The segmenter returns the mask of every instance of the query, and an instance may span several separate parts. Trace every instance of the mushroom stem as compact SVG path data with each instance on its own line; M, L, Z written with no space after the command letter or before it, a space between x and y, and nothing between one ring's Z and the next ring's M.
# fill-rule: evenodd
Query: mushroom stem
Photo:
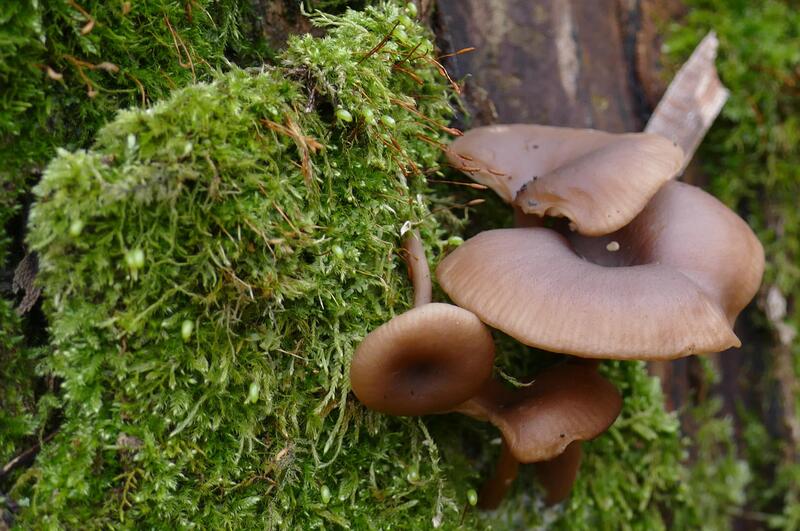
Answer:
M534 214L527 214L517 205L513 204L513 209L514 227L544 227L544 218Z
M498 508L502 500L510 488L517 476L520 462L514 457L504 437L503 439L501 452L496 465L494 473L482 486L478 498L478 507L484 510L493 510Z
M418 307L432 302L432 284L429 266L426 257L424 248L417 230L409 231L403 243L404 257L407 265L414 290L414 306Z
M468 416L477 420L496 424L495 419L502 408L514 398L514 391L507 389L497 378L490 378L485 382L480 390L473 397L451 409L448 413L459 413Z
M576 441L567 446L564 452L553 459L536 463L534 465L538 481L544 488L546 492L545 500L548 505L553 505L564 501L569 495L578 473L582 458L582 447L580 442Z

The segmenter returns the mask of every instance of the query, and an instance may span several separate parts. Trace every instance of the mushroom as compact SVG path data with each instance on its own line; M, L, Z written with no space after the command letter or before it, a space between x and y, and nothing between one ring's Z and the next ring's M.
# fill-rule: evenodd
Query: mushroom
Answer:
M480 417L484 416L500 430L512 453L520 462L530 463L548 460L563 453L568 445L576 441L590 440L608 429L620 412L622 404L621 396L615 387L598 373L595 364L575 360L551 367L538 373L531 384L514 391L498 391L496 381L482 391L483 405L487 410Z
M732 322L757 290L763 270L763 249L749 227L735 214L710 195L697 188L670 181L635 220L618 232L598 239L569 234L570 239L548 228L522 228L486 231L467 241L441 262L436 272L441 285L455 303L475 313L481 320L530 346L587 358L616 359L672 359L691 354L718 352L741 344L732 329ZM611 252L607 244L618 241L619 249Z
M473 313L453 305L438 303L430 303L410 310L397 316L367 335L354 354L350 371L351 386L358 399L370 409L394 415L422 415L446 412L474 396L491 376L495 350L490 331Z
M355 351L350 368L350 386L357 397L368 408L393 415L424 415L445 412L474 396L491 376L494 363L494 343L491 332L473 313L453 305L431 302L431 277L424 249L417 230L408 232L403 243L404 257L414 289L414 308L393 318L368 334Z
M684 155L678 146L659 135L642 133L614 134L588 129L575 129L523 124L482 127L470 130L451 144L448 150L448 157L452 165L471 176L475 180L490 187L507 202L513 203L525 213L543 216L563 216L569 218L579 233L592 236L607 234L624 226L642 210L659 188L680 170Z
M404 243L405 257L415 290L415 308L397 316L367 335L354 354L350 370L351 388L362 403L373 410L396 415L418 415L459 412L494 424L503 434L504 449L495 477L486 484L482 507L489 507L499 502L515 477L519 462L528 463L551 459L564 452L571 443L595 437L613 423L621 407L621 398L615 388L597 373L595 362L570 362L542 371L529 386L513 392L491 377L495 351L491 332L475 314L457 306L430 302L430 274L418 234L411 232Z
M486 499L481 502L482 507L495 508L513 481L516 473L514 462L533 463L556 461L544 466L543 484L548 492L548 499L559 500L566 496L576 475L579 461L575 462L574 447L579 447L581 441L591 440L607 430L621 412L622 400L616 388L598 373L596 363L574 360L542 370L528 386L511 391L496 380L490 380L478 395L453 410L493 423L503 435L503 448L495 473L482 490ZM572 454L562 459L558 458L569 449Z

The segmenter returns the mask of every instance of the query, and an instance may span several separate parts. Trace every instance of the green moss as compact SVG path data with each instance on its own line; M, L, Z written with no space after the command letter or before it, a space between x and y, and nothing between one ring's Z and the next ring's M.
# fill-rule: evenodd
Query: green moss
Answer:
M64 152L50 165L38 189L28 242L39 252L55 351L49 363L63 382L65 420L58 436L15 490L31 504L22 521L51 525L187 525L193 522L212 527L316 527L345 522L360 528L379 521L424 526L451 506L452 490L444 483L436 449L420 422L368 414L348 398L347 368L353 348L365 333L408 305L408 292L395 255L401 228L407 221L419 226L430 243L434 225L423 200L426 179L411 166L431 167L439 150L418 138L426 130L417 113L439 123L449 114L448 95L434 67L411 52L420 41L430 47L418 26L403 21L407 37L366 56L401 16L399 9L391 7L319 20L331 30L327 39L294 38L281 58L282 67L249 73L235 70L210 84L186 88L149 110L125 112L101 131L92 151ZM376 116L392 116L395 126L369 125L361 117L368 106ZM345 105L356 118L350 125L336 121L332 109ZM408 481L407 468L417 467L420 479ZM81 234L69 230L80 219ZM411 77L393 64L415 71Z
M800 15L793 2L778 0L751 2L736 0L691 0L687 19L672 29L669 45L671 56L677 60L684 58L707 30L714 29L720 38L718 67L722 80L731 90L731 97L703 145L701 155L705 170L710 177L712 190L729 205L741 212L755 229L765 247L767 258L765 285L775 285L789 301L787 323L800 330L800 211L797 207L800 185L798 170L800 166L800 96L797 89L797 67L800 57ZM743 449L754 469L761 471L748 491L746 504L757 518L779 528L794 529L800 526L800 469L796 461L798 449L768 433L759 415L750 415ZM796 339L790 347L794 361L795 379L800 378L800 343ZM759 314L756 319L763 325L767 324L766 318ZM800 411L799 395L794 404L794 411ZM759 407L766 412L772 406L765 404Z
M258 54L260 43L244 44L240 31L248 3L235 0L203 0L189 3L156 1L122 2L53 0L45 2L22 0L5 4L0 10L0 83L4 88L0 106L0 153L4 161L3 173L41 164L53 155L55 146L84 147L93 138L95 131L121 108L163 98L171 89L198 80L207 80L214 71L225 64L224 52L230 51L251 59Z
M267 52L261 41L245 41L242 36L251 17L248 3L238 0L202 0L191 2L164 2L160 0L122 1L17 0L0 5L0 204L0 269L5 277L12 269L9 252L18 260L24 250L12 247L11 232L21 225L22 206L41 170L60 145L72 149L89 145L99 127L114 116L118 109L164 98L173 88L199 80L206 80L225 65L224 53L235 55L243 64L254 63ZM36 405L40 394L50 388L38 380L33 367L41 352L30 348L35 338L23 338L23 331L33 327L14 313L9 293L0 293L0 384L0 460L4 465L13 455L35 444L32 435L42 430L46 417ZM8 482L4 477L0 491Z

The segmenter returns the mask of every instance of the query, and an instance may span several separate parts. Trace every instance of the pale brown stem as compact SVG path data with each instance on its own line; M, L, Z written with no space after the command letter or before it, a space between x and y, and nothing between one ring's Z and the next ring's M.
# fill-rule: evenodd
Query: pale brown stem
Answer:
M478 506L484 510L493 510L499 507L500 503L507 493L517 476L520 463L512 454L504 438L503 441L501 451L494 473L482 486L478 498Z
M562 502L569 496L578 473L582 458L582 447L580 441L576 441L567 446L564 452L551 460L535 463L535 469L539 482L544 488L546 492L545 500L548 505L552 505Z
M413 230L408 232L403 243L404 256L414 290L414 306L418 307L432 302L432 284L429 266L426 257L424 248L417 230Z

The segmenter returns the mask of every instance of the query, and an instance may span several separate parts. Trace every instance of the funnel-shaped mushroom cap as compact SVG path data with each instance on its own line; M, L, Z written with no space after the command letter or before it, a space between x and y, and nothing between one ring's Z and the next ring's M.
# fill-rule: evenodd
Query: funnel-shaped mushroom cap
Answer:
M491 375L494 356L494 345L490 331L473 313L449 304L431 303L410 310L394 318L369 334L355 352L350 371L352 389L361 402L371 409L394 415L423 415L447 411L476 394Z
M724 311L695 282L675 268L656 263L626 267L607 267L588 262L577 255L563 236L547 228L518 228L483 232L467 241L441 262L437 270L437 276L443 288L456 304L473 312L485 322L527 345L588 358L623 359L669 359L695 353L716 352L740 344L730 327ZM653 227L652 238L658 239L659 227Z
M699 188L678 182L671 182L664 186L638 218L620 233L620 244L639 256L638 262L656 262L673 267L697 283L725 312L731 324L758 291L764 270L764 251L760 242L748 225L737 215L718 200Z
M671 142L657 135L638 133L618 135L594 130L517 124L475 128L452 143L448 151L448 158L453 165L477 181L490 187L507 202L514 202L527 214L564 216L570 219L580 233L588 235L608 234L622 227L641 211L656 191L680 169L683 159L682 151Z
M532 384L513 393L513 398L495 408L489 416L490 421L500 429L511 452L521 463L528 463L549 460L563 453L570 443L593 439L608 429L620 413L623 401L616 387L600 375L592 364L570 362L549 368L538 374Z
M566 234L576 252L588 260L610 266L625 266L650 263L657 263L677 270L697 284L725 313L731 325L741 311L755 295L759 287L764 269L764 252L761 243L743 220L714 197L699 188L678 182L669 182L661 189L640 215L620 231L601 238L588 238L573 234ZM614 241L619 248L617 252L608 252L607 245Z
M576 479L582 458L582 450L581 443L575 442L568 446L564 452L551 460L539 462L535 464L536 475L540 483L546 491L545 501L549 506L564 501L568 496Z

